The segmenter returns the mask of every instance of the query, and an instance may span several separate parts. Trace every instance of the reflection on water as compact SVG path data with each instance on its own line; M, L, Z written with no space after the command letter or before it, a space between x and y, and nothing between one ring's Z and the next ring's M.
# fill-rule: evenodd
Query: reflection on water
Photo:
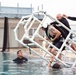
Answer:
M51 69L47 68L47 65L44 65L45 60L44 62L42 59L36 58L29 58L29 61L27 63L21 64L18 65L12 62L9 62L9 61L6 60L12 60L16 57L15 56L8 53L0 53L1 58L0 59L0 75L76 75L76 68L66 68L64 67L60 69L59 70L50 68ZM8 61L7 62L3 62L6 61Z
M6 63L3 63L3 72L7 72L9 68L7 67L9 66L4 64ZM2 53L3 60L8 60L9 59L7 54L6 53Z

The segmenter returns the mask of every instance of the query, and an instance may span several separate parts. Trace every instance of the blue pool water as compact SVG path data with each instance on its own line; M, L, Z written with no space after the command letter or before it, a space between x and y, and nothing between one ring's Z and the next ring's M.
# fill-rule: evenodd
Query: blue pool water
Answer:
M39 58L28 58L28 62L20 65L16 64L12 62L9 62L9 61L14 59L15 57L16 59L16 56L12 54L8 53L0 53L0 75L76 75L76 68L66 68L64 67L60 69L56 69L48 68L46 64L43 63L46 62L41 59Z

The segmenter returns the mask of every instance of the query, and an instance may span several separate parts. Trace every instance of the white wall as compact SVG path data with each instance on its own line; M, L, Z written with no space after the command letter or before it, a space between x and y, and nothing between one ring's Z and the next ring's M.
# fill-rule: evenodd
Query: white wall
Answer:
M18 47L18 43L15 39L14 30L14 28L11 28L10 33L11 31L10 36L10 47ZM18 35L18 32L17 33Z

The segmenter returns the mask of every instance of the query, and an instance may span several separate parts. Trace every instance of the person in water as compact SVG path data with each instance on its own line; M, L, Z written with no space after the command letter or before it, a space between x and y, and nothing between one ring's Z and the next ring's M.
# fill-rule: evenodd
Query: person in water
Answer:
M25 56L24 58L21 50L20 50L18 51L17 52L17 58L13 60L15 62L13 63L21 64L27 62L28 60Z

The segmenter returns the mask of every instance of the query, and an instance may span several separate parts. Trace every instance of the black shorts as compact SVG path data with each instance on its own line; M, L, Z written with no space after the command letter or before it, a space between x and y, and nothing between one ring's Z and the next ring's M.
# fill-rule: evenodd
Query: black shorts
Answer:
M53 43L53 45L60 49L63 43L64 42L60 40L64 39L62 37L61 39ZM51 45L50 48L53 48ZM63 51L65 48L64 46Z
M53 44L53 45L57 47L57 48L61 48L61 47L63 43L63 42L60 41ZM50 48L53 48L51 45Z

